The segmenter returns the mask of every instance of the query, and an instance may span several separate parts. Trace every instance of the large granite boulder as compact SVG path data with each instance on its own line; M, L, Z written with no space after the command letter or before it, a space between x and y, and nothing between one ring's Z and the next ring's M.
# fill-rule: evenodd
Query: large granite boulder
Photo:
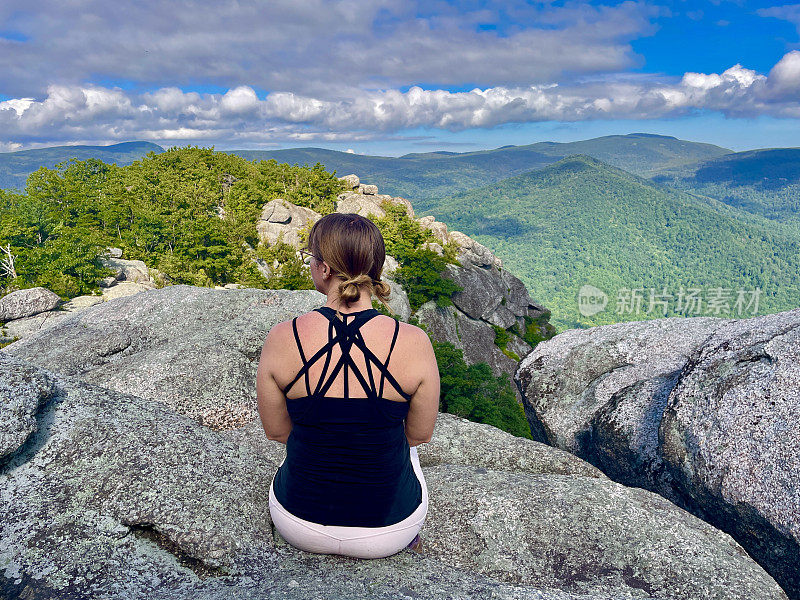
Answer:
M212 428L237 427L256 418L255 376L262 346L269 329L276 323L323 305L326 297L315 291L241 289L219 290L183 285L176 285L118 298L69 314L47 329L33 334L4 348L5 353L31 361L40 366L118 391L164 402L172 409L189 416Z
M659 433L663 440L661 454L686 505L697 508L706 520L730 533L782 584L791 596L800 597L800 308L792 311L726 323L707 338L682 371L665 409Z
M0 298L0 322L10 321L27 317L51 310L57 307L61 301L60 297L52 291L42 287L35 287L14 291Z
M597 447L593 444L587 446L593 414L611 401L612 396L642 381L661 381L677 374L703 339L724 323L723 319L699 317L690 319L676 317L656 320L621 323L600 327L567 330L541 343L521 361L515 376L524 392L526 413L535 439L580 455ZM629 424L630 437L640 443L643 455L658 433L649 428L651 424L642 421L643 413L638 422ZM664 394L653 389L654 398L663 404L652 407L653 412L663 407ZM632 418L640 412L625 411Z
M459 247L458 257L460 262L464 264L468 262L474 265L482 267L488 267L493 266L498 267L502 267L502 261L487 248L475 240L463 233L458 231L451 231L449 234L449 239L455 241Z
M362 194L357 192L344 192L338 196L336 206L336 211L342 213L352 213L366 217L381 218L387 215L381 205L381 200L380 196Z
M400 197L394 197L387 195L370 194L363 192L348 192L341 193L337 198L336 211L343 213L354 213L366 217L382 218L386 216L386 212L383 207L383 203L396 204L404 206L409 217L414 218L414 212L409 201Z
M546 460L534 471L516 472L446 463L423 467L430 494L422 554L407 549L387 559L365 561L347 557L311 555L288 546L273 531L268 512L268 489L283 445L268 441L252 424L240 430L215 432L172 410L165 403L116 392L42 369L0 352L0 383L5 403L21 396L36 424L32 433L29 421L0 422L2 434L21 430L0 462L0 595L10 598L49 599L96 597L133 598L418 598L422 597L579 599L629 597L671 599L710 598L729 599L786 599L780 589L731 538L648 491L628 488L602 477L563 473L569 463L560 452L555 461L547 459L545 445L534 451ZM511 470L525 461L510 456L503 466ZM507 454L532 449L536 442L525 442ZM559 473L548 473L547 464L554 464Z
M347 190L352 190L358 188L360 184L360 180L358 176L354 174L343 176L337 179L343 183Z
M424 228L429 229L433 234L436 240L443 245L450 241L447 225L444 223L436 221L434 216L425 216L418 219L418 223Z
M295 205L282 199L275 199L265 204L256 227L260 241L267 244L272 245L281 240L286 243L299 248L301 244L300 230L309 227L321 217L318 213L308 208Z
M150 276L150 271L144 262L140 260L129 260L107 256L100 256L99 260L103 266L113 271L113 275L110 276L113 281L108 281L110 286L115 281L123 281L151 286L155 286L155 280Z
M524 407L535 438L576 454L594 464L616 481L655 491L734 536L794 598L800 598L800 408L800 308L782 313L745 319L669 318L567 331L539 344L520 364L516 377L525 399Z

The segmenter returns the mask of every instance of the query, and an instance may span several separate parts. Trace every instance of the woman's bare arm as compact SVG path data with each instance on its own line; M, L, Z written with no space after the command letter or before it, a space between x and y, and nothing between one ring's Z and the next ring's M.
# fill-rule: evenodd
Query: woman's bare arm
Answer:
M265 433L269 439L285 444L292 429L292 423L286 405L286 399L280 387L274 379L274 370L286 364L287 335L287 324L290 328L289 322L284 322L276 325L270 330L263 345L257 372L256 387L259 413Z
M438 412L440 395L440 379L438 367L431 342L427 334L419 328L415 328L413 343L413 367L421 373L421 382L411 398L409 410L405 424L405 431L410 447L429 442L432 436Z

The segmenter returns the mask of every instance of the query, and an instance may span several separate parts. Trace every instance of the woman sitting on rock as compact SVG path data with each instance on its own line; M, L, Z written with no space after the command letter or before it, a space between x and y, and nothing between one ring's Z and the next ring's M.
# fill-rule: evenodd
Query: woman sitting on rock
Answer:
M334 213L321 218L311 229L307 251L312 278L317 290L327 295L326 305L272 327L263 346L257 376L258 409L267 438L287 444L287 455L274 476L269 494L269 510L277 531L292 545L305 551L373 559L393 555L407 546L416 549L428 506L427 488L419 462L416 445L430 441L438 411L440 380L432 345L424 330L384 315L372 307L373 294L386 305L391 289L380 279L385 257L384 240L375 224L360 215Z

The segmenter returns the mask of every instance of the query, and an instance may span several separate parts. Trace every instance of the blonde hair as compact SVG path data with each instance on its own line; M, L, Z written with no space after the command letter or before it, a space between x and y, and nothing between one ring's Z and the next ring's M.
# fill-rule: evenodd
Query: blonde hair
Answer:
M339 279L338 291L339 299L348 307L360 299L363 286L368 290L370 297L374 295L394 315L394 311L387 305L390 295L390 286L380 278L385 260L385 243L380 231L372 221L357 214L331 213L319 219L312 227L308 239L308 247L311 253L331 266L333 275Z

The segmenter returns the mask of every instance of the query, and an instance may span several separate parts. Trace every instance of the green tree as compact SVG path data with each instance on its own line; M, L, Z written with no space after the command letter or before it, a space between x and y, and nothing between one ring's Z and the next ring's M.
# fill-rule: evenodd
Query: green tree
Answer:
M407 252L401 265L396 271L395 278L406 290L411 308L416 311L427 301L434 300L438 306L442 307L452 304L451 298L452 294L463 289L452 280L442 275L447 264L445 258L426 248L420 248Z
M495 377L487 363L467 365L463 358L463 352L448 342L440 342L432 341L439 369L441 384L440 411L457 415L473 421L492 425L519 437L532 438L524 411L517 401L513 386L507 374Z

